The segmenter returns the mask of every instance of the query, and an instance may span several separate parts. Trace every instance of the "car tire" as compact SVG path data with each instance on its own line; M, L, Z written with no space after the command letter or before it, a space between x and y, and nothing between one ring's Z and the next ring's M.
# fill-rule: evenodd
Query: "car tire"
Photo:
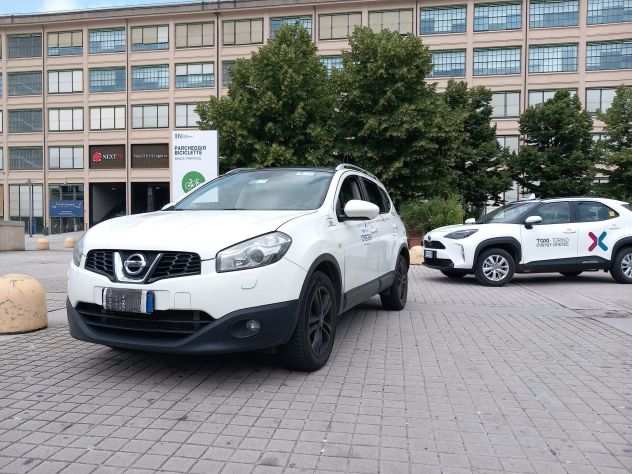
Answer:
M475 275L478 282L485 286L500 287L508 283L513 277L515 270L515 262L512 256L505 250L498 248L494 248L483 251L477 260L475 267Z
M295 330L289 341L281 350L285 365L291 369L310 372L320 369L325 365L329 358L334 344L338 311L338 302L337 293L331 280L324 272L316 271L312 275L307 283L299 304L298 319Z
M626 247L618 251L613 261L612 260L611 273L612 277L619 283L626 284L632 284L632 247Z
M582 271L568 271L564 272L560 272L562 275L568 278L575 278L582 274L584 272Z
M446 270L441 270L441 273L450 279L459 280L463 278L467 275L467 272L465 271L456 270L452 269L444 269Z
M406 306L408 290L408 271L409 267L408 263L404 257L401 254L398 258L393 282L390 288L380 294L380 297L383 308L387 310L401 311Z

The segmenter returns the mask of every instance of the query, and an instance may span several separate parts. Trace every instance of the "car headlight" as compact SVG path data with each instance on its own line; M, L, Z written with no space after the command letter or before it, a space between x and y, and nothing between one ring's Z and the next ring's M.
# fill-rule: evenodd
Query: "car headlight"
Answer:
M478 229L468 229L466 230L460 230L452 232L444 236L446 238L458 240L466 238L478 232Z
M75 266L80 266L82 255L83 257L84 243L84 237L81 237L75 244L75 245L73 249L73 262Z
M289 248L292 241L290 237L281 232L272 232L240 243L219 252L216 257L216 270L218 273L255 268L269 265L278 261L283 257Z

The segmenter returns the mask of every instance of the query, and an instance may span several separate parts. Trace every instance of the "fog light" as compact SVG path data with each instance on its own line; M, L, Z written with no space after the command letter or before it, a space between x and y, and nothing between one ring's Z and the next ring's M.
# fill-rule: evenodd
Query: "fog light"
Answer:
M257 332L261 329L261 324L256 320L248 320L246 323L246 329L249 331L253 332Z

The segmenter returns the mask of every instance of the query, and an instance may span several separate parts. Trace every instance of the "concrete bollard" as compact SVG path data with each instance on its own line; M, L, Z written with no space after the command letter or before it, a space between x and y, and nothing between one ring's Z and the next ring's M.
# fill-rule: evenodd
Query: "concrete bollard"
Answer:
M38 238L36 242L36 249L39 250L49 250L49 243L48 239L44 238Z
M423 264L424 260L423 253L423 247L419 246L414 246L409 250L410 256L410 261L411 265L419 265Z
M32 276L17 274L8 274L0 277L0 334L12 334L28 332L46 328L48 324L46 301L46 293L42 285Z
M75 244L75 239L71 237L67 237L69 238L65 238L64 243L64 248L70 248L68 249L74 248Z

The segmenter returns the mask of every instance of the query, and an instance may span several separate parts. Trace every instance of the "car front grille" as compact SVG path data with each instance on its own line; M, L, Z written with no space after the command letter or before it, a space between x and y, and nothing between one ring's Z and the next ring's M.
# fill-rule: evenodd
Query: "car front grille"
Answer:
M201 259L198 254L186 252L165 252L121 251L122 259L126 255L133 253L140 253L145 255L151 262L154 257L159 259L157 263L152 267L151 271L145 278L144 283L150 283L164 279L201 274ZM85 269L107 276L111 281L116 281L116 277L114 265L114 256L117 251L113 250L90 250L86 256Z
M444 244L438 241L430 241L426 240L425 242L424 240L424 248L429 249L445 249L445 248Z
M136 336L167 340L175 340L187 337L203 329L215 320L205 312L189 310L176 310L156 311L151 314L143 314L106 311L99 305L84 303L79 303L76 309L83 321L95 331L104 334L108 334L116 336Z

